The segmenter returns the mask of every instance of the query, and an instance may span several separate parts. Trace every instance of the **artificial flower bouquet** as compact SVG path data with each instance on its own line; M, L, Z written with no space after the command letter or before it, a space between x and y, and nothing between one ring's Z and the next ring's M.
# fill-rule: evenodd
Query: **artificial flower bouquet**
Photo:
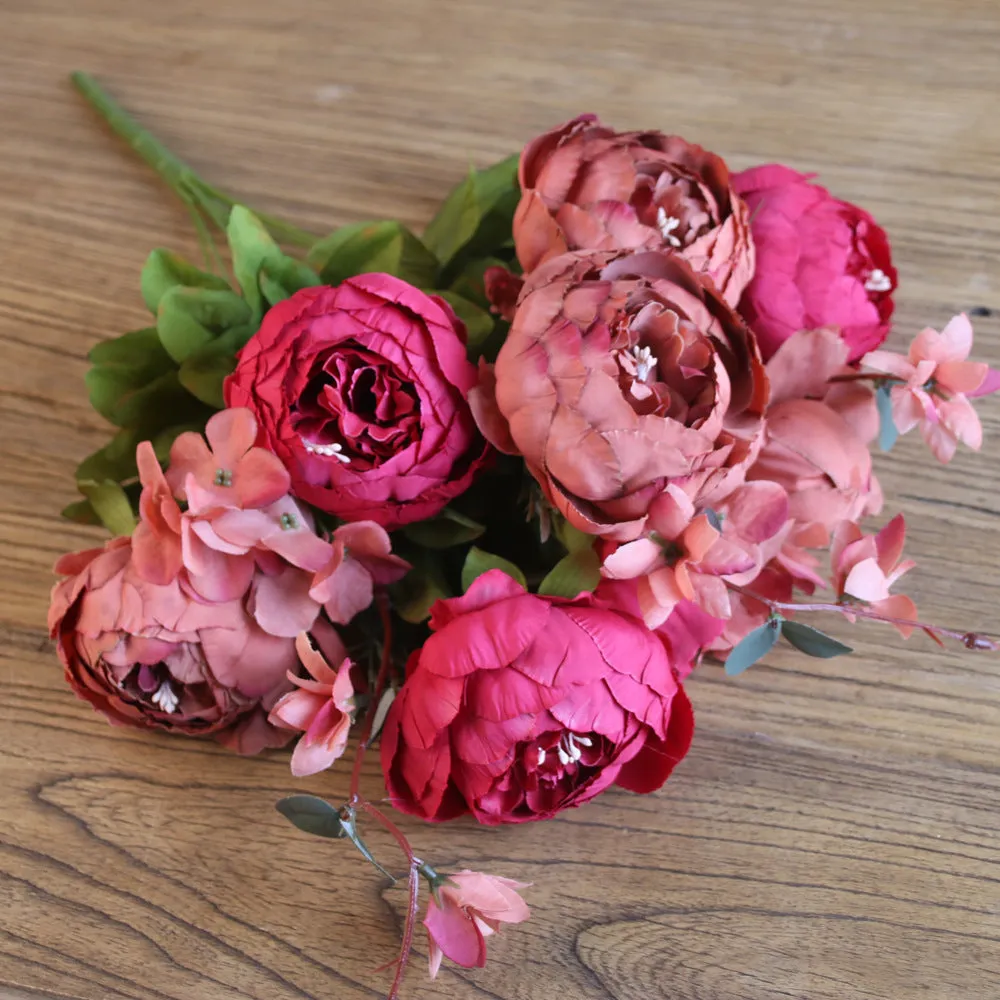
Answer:
M885 350L897 280L886 235L869 214L780 164L731 173L722 159L674 135L614 131L586 114L531 141L521 155L465 177L419 237L395 221L353 223L322 239L239 204L178 161L83 74L75 85L189 207L205 254L205 270L167 250L153 250L140 277L150 325L96 345L87 382L94 408L118 430L76 470L81 497L65 516L109 528L111 542L59 560L49 622L70 686L114 724L211 738L244 755L293 743L291 774L309 776L337 764L357 735L349 797L341 805L294 794L277 806L302 831L349 840L385 875L362 836L365 823L380 824L396 838L405 858L410 902L390 997L399 993L425 881L431 976L445 957L466 967L484 964L486 936L529 915L517 882L481 873L436 871L359 785L363 753L377 744L389 801L395 809L434 822L469 816L486 825L547 819L617 786L642 794L659 789L691 745L694 715L682 682L704 660L724 661L727 674L741 673L782 638L808 656L832 657L851 650L804 621L813 610L878 621L976 649L996 649L991 637L920 622L911 599L892 590L912 564L903 558L904 522L898 515L873 535L860 525L884 507L871 450L918 426L934 457L947 463L960 443L978 450L982 431L972 400L1000 388L1000 373L969 358L974 333L966 315L918 333L905 357ZM211 226L227 237L231 275L222 264Z

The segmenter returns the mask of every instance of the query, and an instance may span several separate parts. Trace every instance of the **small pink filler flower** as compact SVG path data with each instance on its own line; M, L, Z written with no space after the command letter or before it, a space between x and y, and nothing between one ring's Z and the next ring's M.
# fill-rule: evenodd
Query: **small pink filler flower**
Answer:
M328 652L341 662L336 672L331 668L323 654L316 649L307 633L300 633L296 640L296 650L312 680L288 674L297 689L283 696L269 713L269 722L277 727L304 731L289 762L294 777L306 777L328 768L345 753L354 709L354 691L350 675L352 664L339 640L332 633L324 636Z
M485 938L498 930L501 923L521 923L530 917L529 907L518 894L518 890L526 888L529 884L467 870L447 876L446 881L429 900L426 914L423 922L428 931L430 978L435 979L444 956L466 968L486 966Z
M945 464L954 456L959 441L978 451L982 443L982 426L968 397L990 394L1000 388L1000 373L991 370L987 364L967 361L973 342L973 329L967 315L961 314L951 319L942 332L926 327L912 342L906 358L888 351L879 350L868 353L861 359L864 366L900 380L903 384L894 387L891 392L893 419L900 434L904 434L919 424L926 443L936 458Z

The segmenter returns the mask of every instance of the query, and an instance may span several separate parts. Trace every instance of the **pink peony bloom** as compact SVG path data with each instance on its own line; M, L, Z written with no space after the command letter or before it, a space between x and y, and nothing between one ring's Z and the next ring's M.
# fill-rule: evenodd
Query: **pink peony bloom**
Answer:
M289 674L288 679L297 688L283 696L272 708L268 720L277 727L303 731L290 760L291 773L296 777L305 777L331 767L345 752L355 707L353 686L350 675L352 665L341 642L331 630L324 653L340 664L334 671L324 656L314 645L306 632L300 633L296 640L296 651L312 680Z
M332 553L328 561L315 575L309 593L312 599L322 604L331 620L339 624L346 624L373 602L374 586L385 586L400 580L409 570L411 565L399 557L391 554L391 540L385 530L373 521L361 521L340 526L334 530L332 538Z
M852 599L871 607L876 612L891 617L916 621L917 610L913 601L905 595L890 595L890 588L904 574L916 564L911 561L900 561L905 540L905 522L902 515L898 515L874 536L866 536L854 522L844 522L835 532L831 549L831 561L834 577L834 585L838 598ZM896 626L905 639L912 633L912 627Z
M583 115L531 141L521 156L519 174L523 195L512 223L518 258L526 274L568 250L663 250L684 256L696 271L707 271L727 302L734 307L754 272L754 252L748 207L733 193L728 169L721 158L680 138L656 132L616 132L600 124L594 115Z
M187 501L189 510L194 514L209 508L251 509L265 507L288 492L291 480L280 461L268 450L253 446L259 429L250 409L233 408L220 411L210 418L205 429L207 444L200 433L190 432L179 435L172 445L170 466L166 477L175 495Z
M431 636L411 658L407 677L387 716L381 744L382 768L393 803L401 811L439 822L469 812L482 823L493 824L544 819L589 800L613 784L644 793L660 787L686 752L694 729L691 710L664 642L630 614L611 609L590 594L573 601L531 594L499 569L481 575L462 597L439 601L432 608Z
M1000 373L993 372L987 364L967 361L973 342L973 330L966 314L960 314L952 319L940 333L929 327L920 332L912 343L906 358L888 351L872 351L862 358L862 365L877 372L882 372L904 383L893 387L891 392L893 419L899 432L903 435L918 424L926 443L936 458L943 463L950 462L960 442L977 451L982 445L982 426L968 397L983 395L1000 389Z
M247 613L240 602L206 603L190 598L176 579L163 585L149 582L137 570L129 540L118 538L99 549L63 556L54 571L67 577L53 588L48 624L72 689L115 724L195 735L206 735L242 753L255 753L265 747L284 745L289 737L266 722L266 712L289 687L286 674L298 665L293 641L267 634Z
M467 489L488 455L465 398L475 382L475 370L466 357L465 328L447 303L387 274L366 274L350 278L337 287L307 287L268 311L259 330L241 351L236 371L226 380L225 393L229 405L250 407L261 425L257 439L275 453L291 474L292 494L346 521L374 520L388 530L430 517Z
M770 357L782 343L799 330L836 327L849 349L851 362L884 341L888 333L897 279L886 234L863 209L835 198L823 188L811 182L811 177L777 164L756 167L733 175L733 188L750 209L752 234L757 254L756 269L740 303L740 310L757 336L765 359Z
M482 430L501 448L517 447L549 500L576 528L621 542L641 537L653 520L657 502L669 483L682 486L699 506L716 504L740 484L762 441L762 416L767 397L767 379L752 336L705 276L697 275L679 255L649 252L626 256L599 253L566 255L549 261L530 276L512 325L492 372L480 380L480 394L473 403Z
M448 876L428 902L427 911L423 922L428 931L430 978L435 979L444 956L459 965L468 968L486 966L486 938L499 930L502 923L521 923L529 918L531 911L517 892L530 884L467 870Z
M714 527L706 514L696 514L693 505L681 490L669 486L667 495L674 503L672 527L662 513L656 538L642 538L620 546L603 560L602 574L613 579L638 579L637 597L646 626L654 630L668 620L679 603L692 602L713 619L727 619L731 612L728 585L744 586L756 578L765 562L762 544L780 532L788 518L788 499L781 487L773 483L757 482L739 487L714 511L721 527Z

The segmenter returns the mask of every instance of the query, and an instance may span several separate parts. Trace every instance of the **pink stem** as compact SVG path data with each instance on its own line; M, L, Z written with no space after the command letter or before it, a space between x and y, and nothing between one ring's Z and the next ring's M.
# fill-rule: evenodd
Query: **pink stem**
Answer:
M804 612L833 612L841 614L849 618L854 617L877 621L893 625L920 629L931 635L942 635L957 640L969 649L995 651L999 648L996 642L984 634L972 632L964 632L911 620L890 617L869 609L861 608L856 606L831 603L789 603L771 600L752 593L738 586L731 586L731 589L744 596L762 603L772 611Z

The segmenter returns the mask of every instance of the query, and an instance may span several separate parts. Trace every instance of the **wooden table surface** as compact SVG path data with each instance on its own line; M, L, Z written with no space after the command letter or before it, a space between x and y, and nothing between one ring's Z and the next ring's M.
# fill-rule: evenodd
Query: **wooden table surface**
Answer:
M722 154L737 168L773 159L817 171L834 191L869 208L892 235L901 284L893 346L971 306L995 310L977 321L977 355L1000 362L1000 7L995 0L842 0L824 5L783 0L561 0L458 4L444 0L3 0L0 4L0 659L0 996L208 1000L379 997L389 977L371 970L394 956L403 890L388 890L346 845L309 840L283 823L272 802L293 787L285 753L244 761L212 745L113 729L67 690L44 628L51 564L62 551L91 545L99 532L59 521L58 510L73 497L73 466L106 436L84 393L85 354L97 341L144 324L138 271L155 244L196 254L187 216L81 105L65 79L71 68L87 69L206 176L259 207L319 230L364 218L397 217L418 228L469 163L489 164L543 129L588 109L618 126L673 130ZM662 793L642 798L618 790L551 823L493 831L462 822L435 829L403 823L419 851L443 868L472 867L531 881L532 921L491 941L488 968L472 973L446 966L436 984L428 982L420 939L405 997L727 1000L989 1000L1000 995L1000 657L945 651L874 626L854 630L857 656L824 662L784 653L733 681L707 666L689 684L699 723L693 751ZM907 588L930 620L995 631L1000 621L1000 401L981 404L987 439L984 455L963 452L947 469L932 463L916 435L876 462L891 506L907 514L917 567ZM344 768L298 785L337 800L347 789Z

